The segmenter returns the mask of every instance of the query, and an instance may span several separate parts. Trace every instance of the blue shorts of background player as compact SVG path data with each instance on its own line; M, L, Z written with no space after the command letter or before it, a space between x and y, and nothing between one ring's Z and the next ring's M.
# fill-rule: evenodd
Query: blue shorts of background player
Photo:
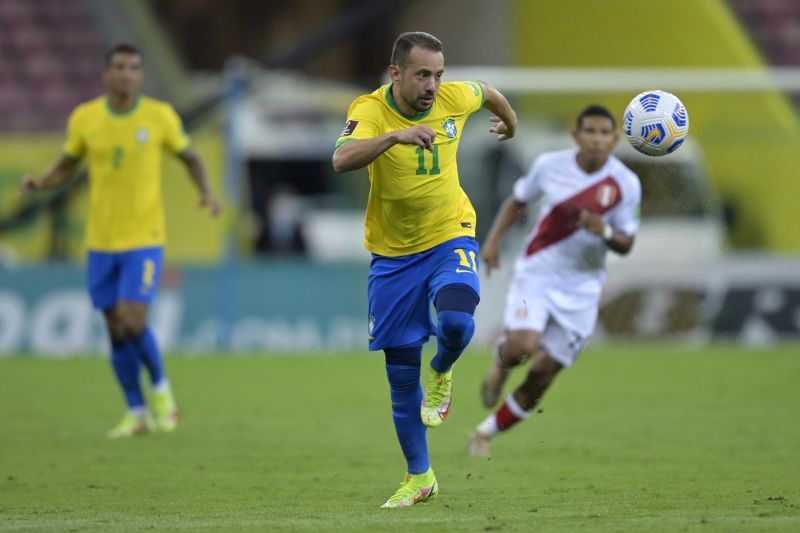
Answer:
M159 247L150 247L120 252L109 252L89 251L87 262L87 281L89 293L94 307L100 310L112 309L119 300L134 301L147 304L151 303L156 294L163 261L163 249Z
M431 377L447 375L449 380L451 367L466 347L474 332L473 314L479 301L480 289L478 274L478 244L472 237L460 237L445 242L423 252L399 257L373 256L368 281L370 350L384 350L386 357L386 366L391 392L393 416L398 438L407 462L409 474L423 474L430 468L425 425L420 414L423 396L420 378L422 347L431 334L437 336L438 346L437 353L431 361ZM436 310L437 322L435 327L431 315L431 303ZM428 395L431 390L431 382L429 378ZM442 419L448 415L445 409ZM446 410L450 402L448 395Z

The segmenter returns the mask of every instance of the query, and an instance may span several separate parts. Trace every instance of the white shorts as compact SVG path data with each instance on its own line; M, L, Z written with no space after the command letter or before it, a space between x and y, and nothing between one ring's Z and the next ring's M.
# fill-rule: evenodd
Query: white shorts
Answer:
M547 281L539 277L515 274L511 282L508 293L504 320L505 328L510 331L525 330L538 332L540 344L552 358L567 367L572 366L594 330L597 318L599 301L583 300L584 305L571 306L559 305L565 298L564 294L548 288Z

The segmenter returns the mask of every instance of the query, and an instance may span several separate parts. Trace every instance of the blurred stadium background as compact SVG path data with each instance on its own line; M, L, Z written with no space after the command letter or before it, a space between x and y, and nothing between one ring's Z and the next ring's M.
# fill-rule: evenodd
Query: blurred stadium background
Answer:
M613 262L596 339L653 339L697 345L721 339L760 345L797 339L800 332L800 237L796 217L800 186L800 3L790 0L675 0L651 10L634 1L438 0L293 0L0 0L0 355L27 353L63 356L107 352L101 318L90 309L83 282L83 235L87 190L85 176L48 195L23 201L14 192L23 173L38 173L60 153L66 118L76 104L101 92L102 53L115 41L132 41L145 50L146 93L172 102L180 113L228 206L223 221L213 221L197 209L194 194L179 165L169 161L164 183L168 221L167 266L150 320L169 352L253 351L262 353L365 349L367 255L362 246L362 221L368 186L365 171L336 176L329 165L332 148L352 99L382 83L394 36L410 29L428 30L443 39L449 79L483 78L506 93L520 113L521 131L516 140L499 146L486 131L486 112L472 118L460 154L460 176L478 211L480 239L511 184L540 151L568 146L573 117L589 102L607 104L619 118L631 96L653 87L677 93L690 111L690 142L672 156L654 160L638 156L622 142L618 153L641 175L644 190L642 231L632 257ZM485 282L476 344L487 344L498 330L508 268ZM507 268L525 231L522 227L507 246Z

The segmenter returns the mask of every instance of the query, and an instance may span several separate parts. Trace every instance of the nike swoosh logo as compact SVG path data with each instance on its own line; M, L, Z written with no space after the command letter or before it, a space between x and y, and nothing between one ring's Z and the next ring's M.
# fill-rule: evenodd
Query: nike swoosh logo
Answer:
M455 271L457 273L474 273L472 270L464 269L457 268Z

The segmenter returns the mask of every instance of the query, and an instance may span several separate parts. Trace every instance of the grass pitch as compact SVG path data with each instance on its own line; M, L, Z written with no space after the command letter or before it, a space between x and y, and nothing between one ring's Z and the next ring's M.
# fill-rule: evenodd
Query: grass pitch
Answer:
M487 353L467 353L456 366L453 410L445 425L429 432L430 450L442 493L433 502L397 512L377 509L401 482L405 465L394 435L382 358L379 354L350 354L343 356L169 358L167 364L183 416L177 433L110 442L103 436L123 412L108 362L99 358L64 361L18 358L0 360L0 530L133 530L154 529L398 531L574 530L639 531L800 531L800 348L796 346L754 351L725 345L691 351L670 348L613 346L588 350L575 368L564 371L533 418L495 440L491 461L467 458L465 436L487 413L479 406L478 387L489 360ZM523 378L519 370L511 384Z

